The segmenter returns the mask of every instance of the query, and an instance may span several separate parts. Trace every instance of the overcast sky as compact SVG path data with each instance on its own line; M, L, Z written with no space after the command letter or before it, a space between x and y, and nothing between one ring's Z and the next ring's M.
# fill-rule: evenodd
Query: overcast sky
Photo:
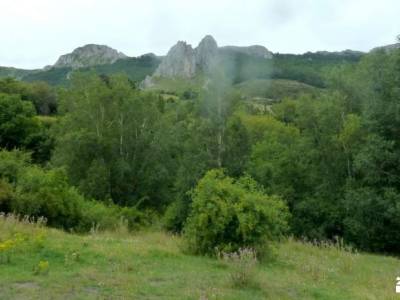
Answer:
M400 33L400 0L230 0L204 0L198 1L180 0L15 0L0 0L0 65L27 68L39 68L49 64L53 64L60 55L70 52L75 48L89 43L106 44L130 56L135 56L150 52L163 56L176 41L183 39L195 47L205 34L212 34L220 45L263 45L274 52L289 53L301 53L309 51L326 50L332 51L350 49L367 51L376 46L394 43L396 35Z

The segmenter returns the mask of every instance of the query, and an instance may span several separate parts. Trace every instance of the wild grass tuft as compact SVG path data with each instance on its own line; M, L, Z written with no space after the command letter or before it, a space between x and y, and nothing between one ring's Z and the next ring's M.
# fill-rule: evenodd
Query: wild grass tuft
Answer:
M254 282L256 271L256 267L258 262L256 252L253 248L240 248L238 251L229 253L225 252L220 252L219 255L220 259L227 264L230 268L230 272L229 276L232 286L237 287L247 287L254 284Z

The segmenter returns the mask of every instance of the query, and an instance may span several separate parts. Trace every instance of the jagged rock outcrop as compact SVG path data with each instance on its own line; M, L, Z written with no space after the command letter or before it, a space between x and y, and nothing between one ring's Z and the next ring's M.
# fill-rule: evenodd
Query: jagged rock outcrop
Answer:
M104 45L89 44L82 47L76 48L72 53L66 54L61 56L53 66L54 68L58 68L69 67L75 69L97 65L108 64L114 63L116 60L127 57L126 55L114 49Z
M252 46L245 47L235 46L227 46L221 47L219 48L221 52L225 51L230 52L242 53L251 56L263 58L270 59L273 57L273 53L263 46L258 45L254 45Z
M214 65L219 63L219 58L227 52L242 53L252 56L267 59L272 58L272 52L262 46L254 46L244 47L228 46L219 48L216 41L211 35L206 35L201 41L198 46L194 49L188 44L186 42L180 41L170 49L167 55L163 58L161 63L153 75L144 80L141 85L144 88L154 86L154 77L179 78L183 78L190 79L200 72L204 72L206 73L211 70Z
M182 41L180 41L170 49L166 57L162 61L155 72L153 76L166 77L179 77L190 78L194 76L196 72L196 57L195 52L192 46Z
M188 44L186 42L180 41L169 50L168 54L164 58L153 76L164 77L174 77L191 78L195 76L198 71L208 72L217 60L218 52L218 46L215 40L212 36L208 35L202 39L198 46L194 49ZM145 85L150 82L150 77L146 81Z
M201 70L205 72L208 72L217 61L218 53L218 47L217 43L214 38L210 35L206 35L201 41L196 49L195 48L196 64L198 70Z

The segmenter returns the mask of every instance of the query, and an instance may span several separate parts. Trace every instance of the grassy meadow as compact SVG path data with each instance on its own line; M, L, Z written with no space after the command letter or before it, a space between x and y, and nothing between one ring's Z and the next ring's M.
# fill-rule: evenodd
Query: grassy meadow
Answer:
M0 216L0 299L204 299L397 299L394 290L396 276L400 270L400 262L397 258L358 253L351 251L339 243L315 245L290 239L277 244L269 257L253 266L244 265L216 258L202 257L185 254L181 238L155 229L130 233L122 225L114 232L92 232L86 235L79 235L48 228L29 221L18 221L13 217L6 217ZM237 284L233 279L238 273L244 273L248 281L242 285Z

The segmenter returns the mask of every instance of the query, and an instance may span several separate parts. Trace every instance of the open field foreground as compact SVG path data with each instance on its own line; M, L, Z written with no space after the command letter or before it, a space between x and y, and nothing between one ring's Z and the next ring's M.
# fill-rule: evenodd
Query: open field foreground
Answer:
M122 226L118 232L98 233L82 236L44 227L34 224L19 222L12 218L0 217L0 252L2 263L0 269L0 292L2 300L11 299L397 299L394 291L396 274L399 270L400 260L390 257L352 253L337 245L316 246L289 239L276 247L274 257L258 263L254 270L254 277L242 287L233 285L232 277L242 269L239 265L219 259L186 255L182 249L182 238L161 232L150 231L133 233L125 232Z

